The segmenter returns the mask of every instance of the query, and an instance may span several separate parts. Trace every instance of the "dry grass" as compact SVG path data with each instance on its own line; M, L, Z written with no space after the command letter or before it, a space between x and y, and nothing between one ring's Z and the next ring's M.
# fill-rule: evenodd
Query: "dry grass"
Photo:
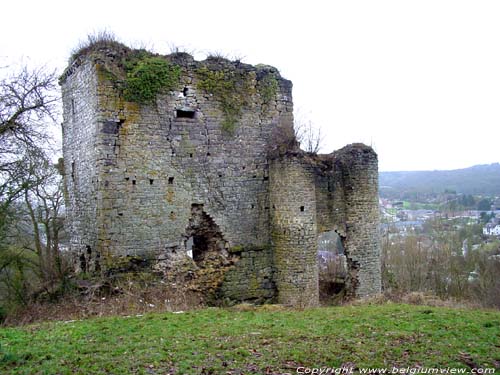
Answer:
M59 320L78 320L93 317L142 314L150 312L169 312L191 310L204 306L202 296L197 292L187 291L176 284L166 283L161 281L151 282L146 285L143 281L129 280L122 280L118 286L106 291L97 290L84 294L74 291L63 296L57 301L53 302L47 301L35 301L24 308L20 308L7 316L4 325L23 325L35 322Z
M402 303L410 305L440 307L463 309L481 309L482 307L480 304L469 301L462 301L450 298L446 299L443 299L433 294L420 292L411 292L407 293L382 293L374 296L352 300L345 303L345 305L355 306L372 305L382 305L388 303Z

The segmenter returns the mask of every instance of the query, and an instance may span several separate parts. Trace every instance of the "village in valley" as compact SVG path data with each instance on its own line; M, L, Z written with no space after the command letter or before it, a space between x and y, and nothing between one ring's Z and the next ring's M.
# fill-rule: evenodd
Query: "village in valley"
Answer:
M492 270L497 268L500 260L500 198L496 196L473 196L448 192L434 195L423 201L417 202L380 196L382 253L384 258L386 287L390 287L390 280L397 279L399 284L404 283L405 275L399 271L402 264L406 270L414 269L418 276L406 280L409 284L420 283L409 287L433 290L441 290L442 294L458 298L473 295L480 289L481 282L492 274Z

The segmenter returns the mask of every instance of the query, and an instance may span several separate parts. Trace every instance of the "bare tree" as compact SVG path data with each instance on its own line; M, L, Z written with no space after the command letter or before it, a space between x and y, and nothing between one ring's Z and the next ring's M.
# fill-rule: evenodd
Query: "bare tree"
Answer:
M30 173L26 169L26 163L34 155L44 155L50 138L48 131L48 123L54 120L58 98L55 93L56 83L55 73L49 73L42 69L29 70L26 66L0 80L0 204L4 208L19 196L26 187L35 186L41 181L36 178L24 178Z
M310 120L305 120L301 118L296 118L294 125L295 138L300 143L300 148L307 152L316 154L322 149L323 136L321 132L321 128L314 126Z
M48 72L44 69L31 69L24 67L16 69L12 68L0 78L0 273L2 288L6 294L25 304L26 291L34 274L46 273L46 265L54 263L52 255L48 258L46 248L50 245L54 249L53 238L54 228L53 210L50 206L53 194L47 194L50 189L57 184L48 153L52 146L50 128L54 123L58 105L58 97L56 89L56 76L54 72ZM30 248L34 242L36 250ZM57 206L62 199L57 198ZM31 211L32 215L25 215ZM44 211L50 215L43 215ZM50 234L47 228L51 228Z

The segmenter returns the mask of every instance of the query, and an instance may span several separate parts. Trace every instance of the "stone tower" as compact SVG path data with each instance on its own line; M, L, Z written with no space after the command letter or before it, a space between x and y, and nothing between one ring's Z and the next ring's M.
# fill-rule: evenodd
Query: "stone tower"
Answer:
M78 268L85 272L115 272L127 262L139 262L166 272L189 273L191 281L202 284L219 298L240 301L274 301L287 304L316 305L318 301L317 239L320 233L334 230L342 237L349 267L349 293L364 296L380 292L380 267L377 156L370 147L355 144L328 155L310 155L298 149L289 135L293 133L292 84L270 66L254 66L213 57L199 63L186 53L161 56L130 49L117 43L98 43L77 54L61 78L64 114L63 139L67 209L72 252L76 255Z

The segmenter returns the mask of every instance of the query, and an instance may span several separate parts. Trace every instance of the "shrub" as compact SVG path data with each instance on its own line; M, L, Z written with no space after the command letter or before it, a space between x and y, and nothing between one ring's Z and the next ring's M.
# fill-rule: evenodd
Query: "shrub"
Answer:
M133 60L126 63L126 76L124 92L124 96L127 101L142 103L148 103L155 99L157 94L163 90L172 90L177 84L180 77L180 67L171 64L166 60L160 57L151 56Z

